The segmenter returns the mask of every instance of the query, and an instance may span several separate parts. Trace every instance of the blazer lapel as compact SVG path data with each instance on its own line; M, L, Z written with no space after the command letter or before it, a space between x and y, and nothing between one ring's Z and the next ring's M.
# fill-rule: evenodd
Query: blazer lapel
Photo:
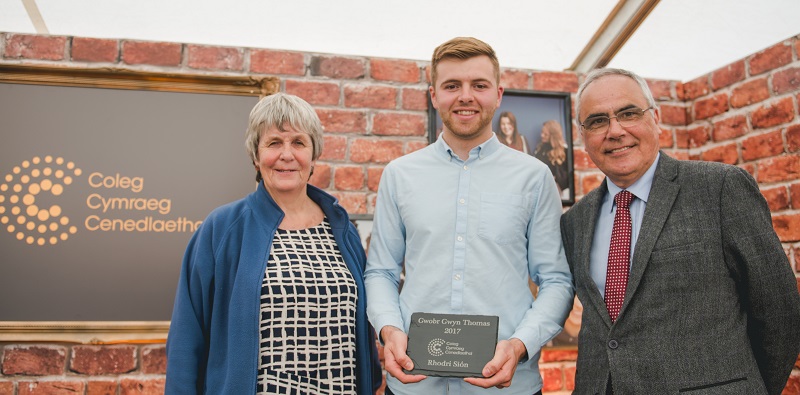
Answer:
M581 301L584 305L584 309L588 305L595 309L599 315L603 318L607 326L611 326L610 318L603 298L596 286L591 276L590 268L591 248L602 197L607 193L606 179L600 186L585 196L580 202L585 203L580 207L583 211L573 218L581 218L588 219L583 223L574 224L573 228L578 230L578 237L575 244L578 251L575 255L580 260L576 264L576 271L575 275L581 277L581 283L590 284L588 293L590 297L588 301Z
M620 312L620 317L624 314L626 307L635 293L641 281L651 254L679 192L680 185L674 181L677 176L677 160L672 158L661 152L660 158L655 173L638 238L636 243L629 280L627 285L624 303Z

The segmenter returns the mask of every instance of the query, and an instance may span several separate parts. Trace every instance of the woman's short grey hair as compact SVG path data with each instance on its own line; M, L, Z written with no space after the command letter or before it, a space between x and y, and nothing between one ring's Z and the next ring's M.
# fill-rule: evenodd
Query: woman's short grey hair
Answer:
M579 119L580 115L580 106L582 94L590 84L603 77L615 75L625 76L634 80L639 86L646 100L649 108L650 107L656 108L656 104L653 96L645 80L638 75L628 70L612 68L594 69L588 73L577 91L575 109L575 117L578 124L580 125L583 121Z
M245 137L246 150L254 165L258 163L258 147L261 135L270 128L275 127L282 131L288 126L307 134L311 137L313 151L312 160L318 159L323 149L323 130L320 119L311 105L299 97L284 93L275 93L260 100L250 112L249 122ZM260 175L256 178L260 180Z

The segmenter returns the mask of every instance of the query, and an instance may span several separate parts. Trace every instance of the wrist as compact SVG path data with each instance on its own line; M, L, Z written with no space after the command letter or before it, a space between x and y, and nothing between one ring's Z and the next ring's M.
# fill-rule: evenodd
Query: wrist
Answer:
M523 362L528 358L527 349L523 342L517 338L511 338L509 341L511 344L516 357L517 362Z

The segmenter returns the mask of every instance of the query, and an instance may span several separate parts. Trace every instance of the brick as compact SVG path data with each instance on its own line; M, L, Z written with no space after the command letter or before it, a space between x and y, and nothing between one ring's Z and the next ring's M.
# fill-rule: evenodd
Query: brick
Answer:
M313 174L310 176L309 183L319 188L323 189L327 189L330 187L332 178L332 170L330 166L326 164L317 163L314 168Z
M795 117L794 105L791 97L790 97L768 103L756 109L750 113L751 122L754 129L766 128L771 127L792 121Z
M690 159L689 154L686 150L668 150L664 152L671 157L678 160L688 160ZM693 158L693 160L699 160L699 156L698 158Z
M738 163L738 151L735 143L731 143L706 150L700 154L700 160L719 162L730 164L734 164Z
M320 118L325 132L344 133L362 133L366 131L367 123L366 112L362 111L353 111L329 109L316 109L316 113Z
M367 195L367 212L370 214L374 214L377 197L377 193L370 193L368 194Z
M256 49L251 51L250 56L250 71L254 73L292 75L305 75L306 68L305 66L304 53Z
M795 152L800 151L800 125L792 125L786 129L786 137L788 149L788 152Z
M338 83L314 81L302 80L286 80L285 85L285 89L286 93L292 94L302 98L313 105L338 105L340 100L340 89Z
M350 161L356 163L387 163L403 155L403 145L402 141L385 139L373 140L375 139L357 139L352 142L350 149Z
M141 350L142 354L141 359L141 371L145 374L166 374L166 349L165 345L149 345L147 346L143 346Z
M784 148L782 136L780 130L778 130L773 132L761 134L747 138L741 142L741 147L742 159L746 161L769 157L776 156L784 152Z
M411 141L407 143L404 153L407 154L414 152L426 147L429 143L426 141Z
M188 45L187 48L188 55L187 64L190 68L210 70L237 71L242 71L244 64L244 57L243 50L238 48L194 45Z
M84 392L85 386L83 382L79 381L73 381L60 380L56 381L18 381L18 395L68 395L81 394Z
M3 354L2 367L2 373L5 375L29 375L33 376L54 375L59 375L64 374L65 370L67 352L65 347L50 345L12 345L6 347Z
M730 99L731 108L739 108L766 100L770 95L766 77L758 79L749 81L733 89Z
M311 58L310 67L311 75L316 76L321 76L339 79L359 79L364 77L366 72L366 66L364 61L360 59L354 59L341 57L319 56L315 56Z
M680 82L676 82L675 86L675 90L676 98L678 101L682 102L686 101L685 97L685 93L684 84Z
M773 226L781 242L788 243L800 241L800 214L789 214L785 215L776 215L772 217Z
M164 394L165 388L165 378L158 378L132 377L130 378L124 378L120 380L120 395L160 395Z
M116 381L107 381L91 380L87 382L86 395L116 395L118 385Z
M535 72L533 75L533 88L536 90L566 92L576 93L579 85L577 74L565 72Z
M683 126L687 124L688 115L687 114L687 108L681 106L677 106L666 104L661 104L660 109L661 123L666 125Z
M672 83L671 81L663 80L646 80L648 86L655 100L668 100L672 99L671 87Z
M367 186L370 191L377 192L379 185L381 176L384 169L383 167L369 167L367 170Z
M132 372L136 367L136 347L124 345L126 346L74 346L72 352L72 357L70 363L70 369L76 373L92 375L118 374Z
M659 144L660 148L672 148L675 144L672 130L661 128L659 134Z
M741 60L728 65L711 73L711 85L712 89L717 90L737 82L744 80L746 76L745 69L745 64L744 60Z
M0 394L4 394L9 395L14 394L14 382L10 381L0 381Z
M575 387L576 366L568 366L564 368L565 384L566 390L570 391L574 391Z
M738 115L723 119L713 123L712 139L715 141L721 141L733 139L742 136L747 133L749 129L746 116L741 115Z
M563 370L559 367L544 367L540 366L539 370L543 380L542 392L558 391L564 389Z
M792 48L789 42L787 41L775 45L753 55L749 58L750 72L751 75L756 75L779 67L787 64L792 61Z
M573 152L574 166L574 170L580 170L595 169L597 168L589 156L584 149L579 147L575 147Z
M424 136L426 132L427 117L423 115L385 112L374 114L373 121L372 133L376 135L391 135L414 136Z
M786 186L781 186L776 188L766 189L762 189L761 192L768 204L770 211L773 212L778 211L789 208L789 197Z
M581 176L581 191L583 195L587 194L601 185L602 182L605 177L602 173L596 172L598 173L593 173L585 174Z
M577 361L578 352L576 348L542 348L540 363L572 361Z
M362 192L331 192L332 195L338 199L341 206L350 214L367 214L367 194Z
M800 179L800 156L794 155L781 156L762 160L758 163L757 170L757 182L764 183L776 182Z
M800 90L800 67L796 67L783 70L775 73L772 78L773 92L777 94L781 94Z
M707 75L695 79L695 80L690 81L683 84L684 100L691 101L700 97L707 95L710 91L708 80L709 77Z
M402 88L401 93L402 109L407 110L428 110L428 90L424 89L406 88Z
M694 109L695 119L698 120L706 119L725 112L729 110L728 101L728 94L722 93L709 98L697 100L694 104Z
M117 40L109 39L84 38L80 37L73 37L72 43L71 57L73 61L94 62L107 62L114 63L118 61L119 53L119 44Z
M7 58L28 59L41 60L64 60L66 51L67 38L63 36L50 36L38 35L16 34L9 34L6 38L4 57Z
M784 389L780 395L800 395L800 374L791 374L787 381ZM798 287L800 287L800 279L798 279Z
M500 85L506 89L511 89L524 90L529 89L529 82L530 80L528 72L516 70L503 70L500 77Z
M363 168L359 166L342 166L334 169L334 187L339 190L346 191L355 191L363 189L364 185L365 176Z
M397 107L397 89L390 86L362 85L347 85L344 89L344 103L346 107L386 109L393 109Z
M383 81L390 81L410 83L420 82L420 68L416 62L403 60L379 59L370 59L370 74L373 79Z
M789 191L791 203L791 209L800 209L800 183L794 183L789 186ZM797 262L800 262L798 259ZM796 251L800 252L800 250Z
M739 164L738 166L748 172L751 176L756 177L756 174L757 164L753 163L747 163L745 164Z
M696 148L701 147L710 140L711 127L707 125L702 125L702 126L686 129L682 129L676 130L676 140L678 148Z
M319 160L330 161L328 160L342 161L346 159L347 143L347 138L343 136L329 135L323 135L323 150Z
M155 42L127 41L123 41L122 46L122 61L129 65L143 64L159 66L171 66L176 67L180 65L182 54L182 45L177 43Z

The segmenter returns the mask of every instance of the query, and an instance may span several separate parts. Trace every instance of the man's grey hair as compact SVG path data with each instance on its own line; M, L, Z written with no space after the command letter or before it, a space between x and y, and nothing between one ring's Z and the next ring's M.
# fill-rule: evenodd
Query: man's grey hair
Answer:
M580 86L577 92L575 108L575 115L576 121L579 126L582 122L580 118L580 108L581 98L585 90L590 84L603 77L615 75L625 76L634 80L639 86L646 100L649 107L657 108L656 103L647 83L642 77L628 70L612 68L603 68L590 71L585 77L584 81Z

